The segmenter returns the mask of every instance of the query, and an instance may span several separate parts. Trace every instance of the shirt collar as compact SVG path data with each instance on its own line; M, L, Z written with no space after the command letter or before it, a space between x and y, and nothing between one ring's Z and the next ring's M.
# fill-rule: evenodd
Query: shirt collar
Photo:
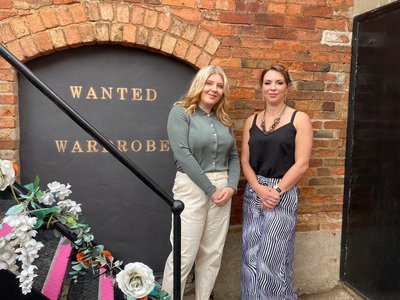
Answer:
M196 112L196 114L199 114L201 116L208 115L213 116L215 115L214 111L212 111L209 113L206 112L199 107L197 107Z

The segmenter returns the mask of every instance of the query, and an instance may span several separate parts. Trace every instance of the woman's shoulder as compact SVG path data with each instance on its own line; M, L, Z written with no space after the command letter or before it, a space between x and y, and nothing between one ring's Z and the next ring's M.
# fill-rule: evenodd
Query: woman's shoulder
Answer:
M183 105L179 104L174 104L171 109L170 114L175 114L180 115L187 114L186 112L186 108Z

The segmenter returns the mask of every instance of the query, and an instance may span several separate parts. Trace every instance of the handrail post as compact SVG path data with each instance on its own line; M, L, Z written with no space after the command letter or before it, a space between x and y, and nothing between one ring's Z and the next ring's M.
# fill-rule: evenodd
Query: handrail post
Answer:
M181 300L181 218L180 216L184 208L183 201L175 200L171 210L174 216L173 217L173 300Z

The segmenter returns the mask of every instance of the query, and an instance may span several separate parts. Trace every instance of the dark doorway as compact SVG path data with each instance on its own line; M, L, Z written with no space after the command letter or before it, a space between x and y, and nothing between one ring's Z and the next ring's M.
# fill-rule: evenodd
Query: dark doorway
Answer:
M400 299L400 178L399 174L400 166L400 38L400 1L356 17L354 21L352 66L351 73L345 183L341 264L341 280L346 283L369 299Z

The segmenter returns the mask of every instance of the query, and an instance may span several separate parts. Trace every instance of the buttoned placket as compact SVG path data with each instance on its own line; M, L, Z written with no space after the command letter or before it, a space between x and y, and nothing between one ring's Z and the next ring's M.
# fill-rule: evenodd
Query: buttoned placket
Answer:
M216 170L217 154L218 140L218 136L216 130L216 129L213 123L213 119L211 116L211 114L207 114L207 117L208 115L210 121L210 125L212 128L214 132L213 133L213 161L212 163L214 168L214 172Z

